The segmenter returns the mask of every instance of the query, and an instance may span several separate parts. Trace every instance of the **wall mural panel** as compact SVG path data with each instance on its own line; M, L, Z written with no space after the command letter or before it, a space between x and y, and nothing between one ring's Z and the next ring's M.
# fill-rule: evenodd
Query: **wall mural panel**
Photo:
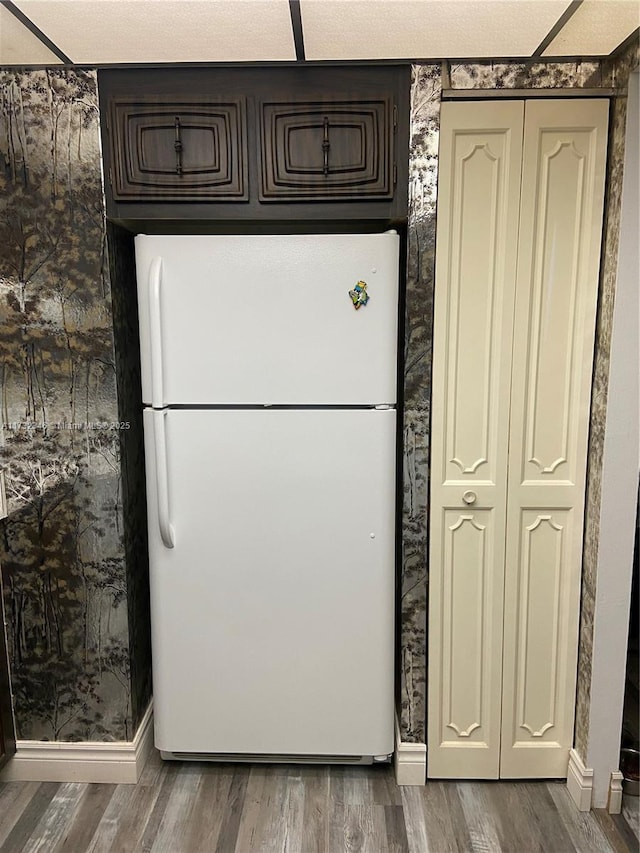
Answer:
M107 241L110 269L119 421L131 427L119 431L122 480L123 538L126 560L126 580L131 670L131 700L134 731L147 707L151 694L151 650L146 495L142 404L141 373L138 339L138 313L133 234L109 222L107 226Z
M563 62L555 63L510 61L510 62L452 63L450 69L450 84L452 88L459 89L495 88L516 89L567 87L582 87L586 88L604 86L599 62Z
M24 739L82 740L128 740L133 737L122 499L119 422L100 163L95 73L61 69L31 71L11 70L0 71L0 206L0 374L5 468L9 516L1 525L0 544L18 737Z
M435 228L441 73L440 64L414 66L412 76L410 114L409 207L405 336L403 505L401 602L400 723L403 741L421 742L425 740L426 666L427 548L427 502L429 471L429 428L435 256Z

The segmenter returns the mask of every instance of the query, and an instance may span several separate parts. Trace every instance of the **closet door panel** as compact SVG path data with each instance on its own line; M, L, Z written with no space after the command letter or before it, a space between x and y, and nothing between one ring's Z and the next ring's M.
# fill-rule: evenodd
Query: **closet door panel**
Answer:
M507 577L505 587L505 655L501 778L565 777L567 773L568 753L571 747L574 706L575 671L577 659L577 619L579 612L579 578L572 552L575 545L576 516L572 509L522 509L520 513L517 532L509 531L507 550Z
M566 775L569 750L572 746L577 650L584 498L593 349L603 205L608 105L604 100L564 102L527 102L526 110L513 349L506 550L502 742L501 771L502 777L549 777Z
M522 102L470 104L443 103L441 115L433 383L428 706L428 776L433 777L494 778L499 774L503 574L504 558L508 414L523 110Z

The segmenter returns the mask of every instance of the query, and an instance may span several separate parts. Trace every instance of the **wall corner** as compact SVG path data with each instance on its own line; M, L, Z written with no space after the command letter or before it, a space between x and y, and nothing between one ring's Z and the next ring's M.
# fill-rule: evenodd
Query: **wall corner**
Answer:
M593 787L593 769L586 768L579 755L575 749L571 749L569 755L569 761L567 779L567 789L572 799L580 812L590 811L591 807Z
M403 786L422 786L426 784L426 744L405 742L402 741L398 721L396 717L395 726L395 740L394 765L396 784Z

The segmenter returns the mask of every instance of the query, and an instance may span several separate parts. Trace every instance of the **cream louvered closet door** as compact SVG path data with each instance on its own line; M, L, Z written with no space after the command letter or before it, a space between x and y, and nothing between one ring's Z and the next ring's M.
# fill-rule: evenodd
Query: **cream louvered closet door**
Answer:
M541 777L565 776L573 733L586 453L603 198L608 103L603 100L443 103L441 122L433 377L429 595L428 776L458 778Z

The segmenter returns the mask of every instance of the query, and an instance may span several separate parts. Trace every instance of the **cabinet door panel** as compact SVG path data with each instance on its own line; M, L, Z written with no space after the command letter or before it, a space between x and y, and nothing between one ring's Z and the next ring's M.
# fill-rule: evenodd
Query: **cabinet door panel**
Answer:
M505 777L549 777L566 775L569 750L572 744L577 653L585 478L606 153L608 102L595 100L567 103L548 101L527 103L526 111L512 376L505 588L504 681L501 774Z
M206 197L218 200L242 200L248 198L246 141L244 100L212 101L165 100L143 103L127 99L117 99L110 103L110 121L113 135L113 197L119 200L132 200L146 198L186 201L190 199Z
M433 379L428 709L428 773L429 777L496 778L499 771L502 623L509 391L523 111L521 102L494 104L443 104L441 121Z
M393 196L392 162L393 152L393 107L390 97L367 101L337 101L330 103L285 103L261 102L260 107L262 154L260 200L345 198L358 196L385 199Z

